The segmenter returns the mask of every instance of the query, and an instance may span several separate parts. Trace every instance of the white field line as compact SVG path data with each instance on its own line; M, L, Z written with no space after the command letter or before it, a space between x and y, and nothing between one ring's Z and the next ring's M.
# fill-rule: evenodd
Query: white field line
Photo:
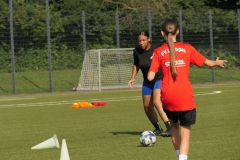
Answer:
M133 96L131 97L121 97L113 98L99 99L92 99L84 100L68 101L61 101L49 102L33 103L14 104L0 105L0 108L10 108L27 107L44 106L54 106L59 105L72 104L79 101L104 101L108 102L119 101L130 101L139 100L143 97L141 96ZM207 95L218 94L223 93L220 91L212 91L214 92L210 92L202 93L204 92L198 93L196 93L195 96L203 95Z
M196 96L200 95L204 95L217 94L222 93L222 91L212 91L214 92L204 93L200 93L194 95Z
M12 98L4 99L0 99L0 101L11 101L22 100L31 99L35 99L37 98L30 97L28 98Z
M72 104L76 102L83 101L100 101L99 99L88 99L86 100L67 101L61 101L49 102L33 103L14 104L2 105L0 105L0 108L7 108L24 107L28 107L43 106L47 106L45 105L50 106L61 105L68 104ZM121 97L115 98L101 99L101 101L108 101L106 102L117 101L125 101L136 100L141 99L141 96L135 96L131 97Z

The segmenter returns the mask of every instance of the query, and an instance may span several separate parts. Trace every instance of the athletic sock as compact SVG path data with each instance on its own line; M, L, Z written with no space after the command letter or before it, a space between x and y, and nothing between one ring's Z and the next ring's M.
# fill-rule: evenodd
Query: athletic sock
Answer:
M183 154L180 154L179 156L179 160L187 160L188 156Z
M164 122L167 129L167 130L171 130L170 122L169 121L165 121L167 122Z
M160 126L159 122L154 122L156 123L152 123L156 130L162 130L161 126Z
M179 157L179 150L175 150L177 157Z

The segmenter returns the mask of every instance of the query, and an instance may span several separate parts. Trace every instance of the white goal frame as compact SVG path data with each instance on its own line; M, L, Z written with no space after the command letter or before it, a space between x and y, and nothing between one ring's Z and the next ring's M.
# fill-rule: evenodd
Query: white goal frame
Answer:
M75 89L76 91L87 90L96 90L100 91L104 89L120 89L129 88L128 83L130 79L132 74L133 58L133 52L134 48L119 48L117 49L103 49L89 50L85 53L78 85ZM138 87L142 87L143 78L142 77L142 73L138 73L135 79L134 85L133 86L134 88Z

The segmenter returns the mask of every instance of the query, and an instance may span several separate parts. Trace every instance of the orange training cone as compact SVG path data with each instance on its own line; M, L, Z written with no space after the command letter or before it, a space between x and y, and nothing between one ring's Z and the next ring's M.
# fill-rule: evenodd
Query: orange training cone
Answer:
M79 107L78 103L73 103L71 107L72 108L79 108Z

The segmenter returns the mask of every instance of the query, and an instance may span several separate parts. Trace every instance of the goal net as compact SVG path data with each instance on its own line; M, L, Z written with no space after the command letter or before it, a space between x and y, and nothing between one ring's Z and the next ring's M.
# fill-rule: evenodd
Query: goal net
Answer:
M105 89L128 88L128 83L131 77L132 72L133 60L133 48L121 48L117 49L106 49L90 50L86 52L83 63L78 85L75 90L97 90L102 91L100 90ZM137 76L136 75L135 81L133 87L141 87L143 79L142 75L140 70Z

